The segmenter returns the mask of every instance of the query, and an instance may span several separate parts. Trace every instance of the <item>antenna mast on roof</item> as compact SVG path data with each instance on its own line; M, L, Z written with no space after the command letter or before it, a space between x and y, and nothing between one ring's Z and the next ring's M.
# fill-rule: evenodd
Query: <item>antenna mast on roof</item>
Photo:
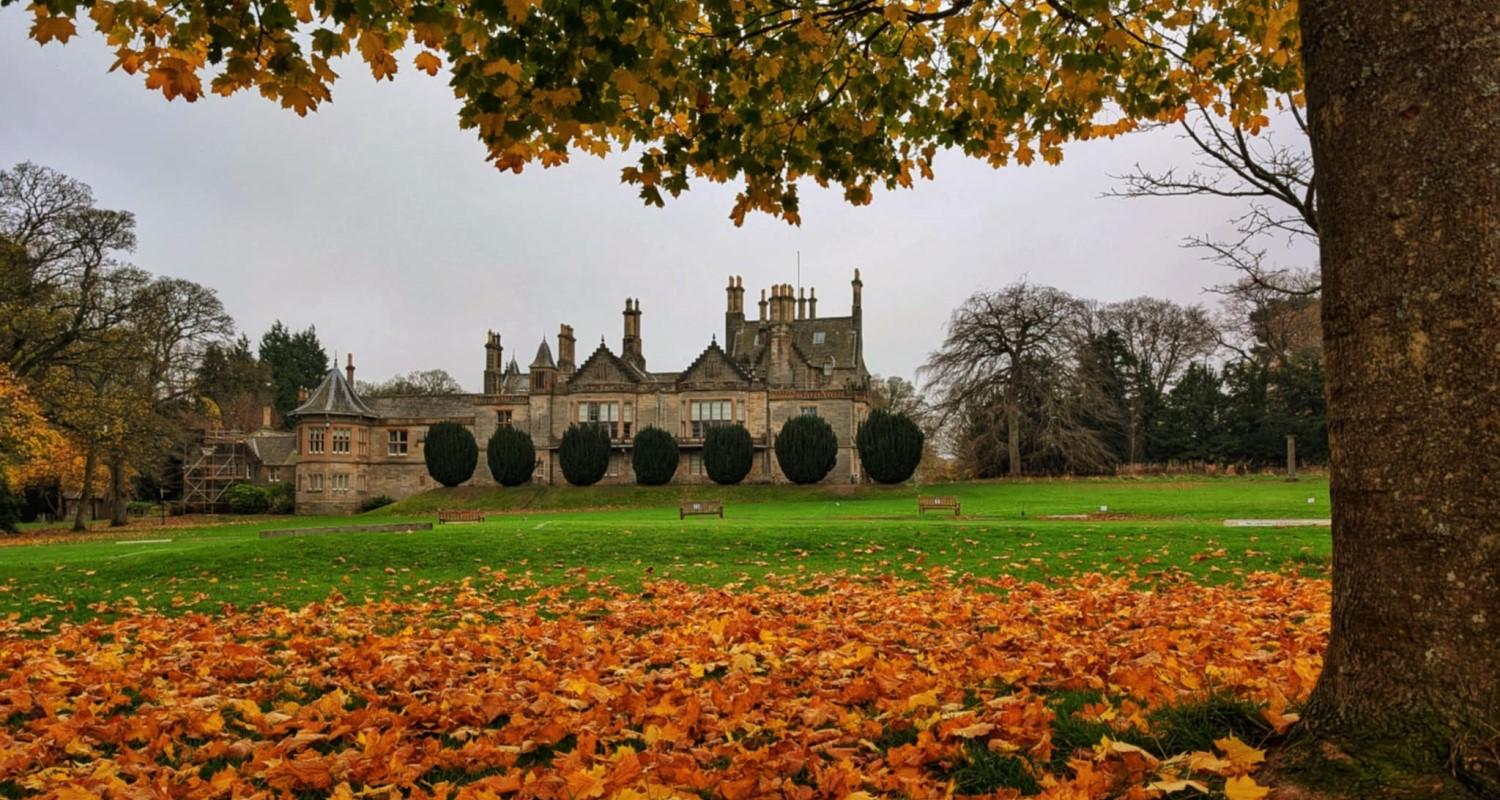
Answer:
M796 253L796 280L799 293L800 294L802 286L800 280L800 249L795 251Z

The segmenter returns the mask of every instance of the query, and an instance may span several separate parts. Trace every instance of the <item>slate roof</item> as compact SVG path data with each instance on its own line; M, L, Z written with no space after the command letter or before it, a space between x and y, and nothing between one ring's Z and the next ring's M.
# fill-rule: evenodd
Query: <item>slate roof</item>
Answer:
M852 317L817 317L790 321L792 350L811 366L822 370L831 356L837 369L863 369L863 365L857 362L857 329ZM736 363L764 374L769 335L769 323L763 333L758 320L748 319L733 331L726 352ZM823 333L823 343L817 343L816 339L819 332ZM755 342L756 333L761 333L761 342Z
M371 398L370 404L380 418L434 418L473 419L475 394L453 394L451 395L411 395Z
M377 414L355 392L340 369L335 367L329 371L322 382L312 393L306 401L291 412L293 416L321 415L367 417L373 417Z
M294 432L266 431L262 430L249 435L246 440L249 450L263 466L282 466L292 464L297 442L297 436Z
M499 394L529 394L529 374L520 371L518 363L513 357L504 371L499 389Z
M539 368L547 368L556 369L556 364L545 336L541 342L537 351L535 358L530 366L534 369Z

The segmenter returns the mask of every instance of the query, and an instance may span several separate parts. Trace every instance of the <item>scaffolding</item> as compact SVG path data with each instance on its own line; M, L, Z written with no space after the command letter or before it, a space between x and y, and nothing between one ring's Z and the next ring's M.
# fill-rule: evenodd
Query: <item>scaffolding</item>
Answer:
M189 445L183 459L183 509L185 513L215 513L229 510L224 496L233 484L250 480L252 476L246 435L237 431L218 429L203 431L201 437Z

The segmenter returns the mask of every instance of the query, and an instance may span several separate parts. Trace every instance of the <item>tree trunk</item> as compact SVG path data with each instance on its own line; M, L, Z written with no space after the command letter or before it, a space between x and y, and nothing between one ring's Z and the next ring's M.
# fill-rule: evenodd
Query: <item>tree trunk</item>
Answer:
M111 455L110 465L111 489L111 527L125 526L128 522L128 510L127 499L125 495L125 467L123 454L116 453Z
M1006 405L1008 445L1008 474L1012 477L1020 477L1022 474L1020 448L1020 411L1018 402L1011 398Z
M91 443L87 448L83 476L79 496L79 504L76 510L72 531L77 532L82 532L89 529L84 517L92 502L93 476L97 463L97 446Z
M1333 618L1324 670L1304 714L1306 730L1350 755L1367 785L1343 784L1344 790L1368 797L1412 796L1392 774L1428 776L1415 794L1500 797L1500 475L1500 8L1491 0L1302 0L1301 9L1309 112L1318 185L1333 511Z

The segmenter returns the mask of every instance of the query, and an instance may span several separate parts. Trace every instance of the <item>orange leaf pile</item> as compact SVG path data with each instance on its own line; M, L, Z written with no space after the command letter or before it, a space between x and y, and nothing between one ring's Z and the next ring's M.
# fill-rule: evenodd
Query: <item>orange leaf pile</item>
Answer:
M1143 711L1213 691L1261 703L1276 716L1309 691L1320 667L1328 626L1328 582L1257 573L1238 586L1203 586L1175 578L1151 591L1128 579L1089 575L1052 585L934 575L925 583L832 576L717 589L662 582L631 593L597 582L536 590L527 601L497 603L464 584L431 592L420 602L351 604L338 597L300 609L268 608L176 617L131 613L34 637L16 618L0 623L0 783L57 797L239 797L598 798L947 796L955 791L954 773L976 749L1019 760L1046 798L1154 797L1205 786L1253 798L1259 750L1227 735L1214 752L1158 757L1107 737L1054 772L1050 692L1092 688L1110 699L1080 711L1125 729L1147 724ZM485 579L525 588L527 580L493 571Z

